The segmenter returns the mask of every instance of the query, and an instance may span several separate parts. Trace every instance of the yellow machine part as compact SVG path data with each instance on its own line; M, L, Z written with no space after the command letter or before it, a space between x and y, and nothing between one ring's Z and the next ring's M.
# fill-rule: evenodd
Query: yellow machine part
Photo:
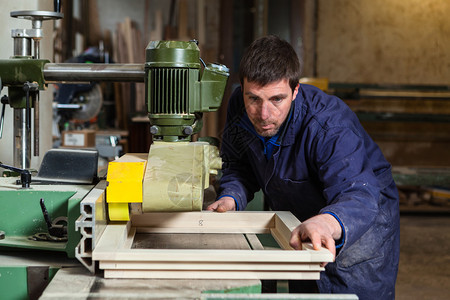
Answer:
M210 174L217 174L217 170L221 168L222 163L218 148L205 142L169 142L155 141L151 146L147 161L142 154L126 154L114 162L110 162L108 168L106 198L108 205L109 217L110 221L128 221L130 217L129 203L142 203L141 209L135 211L147 212L198 211L202 210L204 189L208 187Z
M125 221L129 220L129 216L128 203L142 203L143 195L143 182L144 174L147 162L145 161L132 162L126 161L114 161L109 163L108 168L107 180L108 184L106 192L107 193L106 200L108 204L108 208L110 220L115 221Z
M109 203L108 205L108 209L109 219L112 221L127 221L130 219L129 214L129 210L128 203Z

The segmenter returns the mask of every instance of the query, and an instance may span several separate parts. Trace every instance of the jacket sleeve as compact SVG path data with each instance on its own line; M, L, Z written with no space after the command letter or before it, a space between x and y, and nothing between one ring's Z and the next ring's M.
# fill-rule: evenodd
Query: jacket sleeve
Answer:
M356 241L368 230L378 214L378 204L380 193L378 181L371 167L364 143L364 138L355 131L347 127L337 127L329 129L323 129L316 135L313 154L319 178L323 184L323 191L327 204L319 213L329 213L335 216L341 224L345 238L343 248L350 246Z
M227 116L225 127L222 137L221 154L223 162L222 175L220 181L219 198L226 196L232 196L235 200L237 210L244 210L248 202L253 199L253 195L259 188L248 159L248 150L245 136L245 132L239 125L240 120L244 109L240 88L237 88L231 97L228 105Z

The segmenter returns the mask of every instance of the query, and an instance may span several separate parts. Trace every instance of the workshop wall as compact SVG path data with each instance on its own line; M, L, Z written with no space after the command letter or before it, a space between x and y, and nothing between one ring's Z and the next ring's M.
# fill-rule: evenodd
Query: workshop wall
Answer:
M318 0L317 41L317 76L329 78L331 82L350 83L410 84L448 85L450 81L450 1L442 0Z
M42 10L53 11L53 0L30 1L24 0L16 0L14 1L2 1L2 8L0 11L0 18L2 22L0 29L0 38L2 45L0 48L0 59L9 59L13 54L13 40L10 35L12 29L31 29L31 21L10 17L10 11L33 10ZM40 91L40 140L39 144L40 148L40 156L35 158L32 154L31 167L37 169L43 156L52 146L52 97L53 90L51 86L46 91ZM0 139L0 162L6 164L13 165L14 134L13 131L13 109L7 105L5 113L5 119L2 139ZM53 55L53 44L52 40L53 22L49 21L43 21L43 33L44 37L41 41L40 46L40 51L41 58L51 60ZM7 88L2 88L0 96L7 94Z
M450 86L450 0L361 0L357 1L345 0L317 0L316 40L314 69L316 77L326 77L332 83L378 85L388 87L405 88L413 86ZM344 99L354 111L372 113L378 121L362 121L363 125L380 147L387 158L394 166L426 166L443 167L450 166L450 157L446 154L450 146L450 124L446 119L450 111L447 93L438 97L429 88L426 94L416 88L410 96L400 97L359 98L352 100ZM381 115L398 114L398 118L382 119Z

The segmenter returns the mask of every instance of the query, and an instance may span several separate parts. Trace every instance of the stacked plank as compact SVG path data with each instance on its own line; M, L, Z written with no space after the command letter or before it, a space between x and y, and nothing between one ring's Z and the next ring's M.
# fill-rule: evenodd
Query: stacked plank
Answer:
M114 61L117 63L134 63L145 64L145 46L143 41L141 32L138 28L136 23L131 21L130 17L126 17L124 22L118 23L114 41ZM115 85L116 103L116 114L118 119L119 127L122 128L127 129L128 118L132 114L138 112L146 111L145 104L145 88L144 83L120 83Z
M224 213L202 212L187 212L183 213L148 213L132 216L131 222L108 225L93 252L92 259L99 262L99 268L104 270L104 278L208 279L320 279L321 263L333 261L333 255L326 249L315 251L305 244L303 250L293 250L289 245L290 233L300 223L290 212L230 212ZM282 248L279 249L264 249L256 235L270 233Z

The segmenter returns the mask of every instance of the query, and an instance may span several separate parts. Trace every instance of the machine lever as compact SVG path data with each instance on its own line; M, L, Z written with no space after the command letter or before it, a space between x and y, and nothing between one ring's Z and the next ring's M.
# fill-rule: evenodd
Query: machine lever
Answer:
M59 0L54 0L54 12L59 13L61 12L61 1Z
M51 226L52 228L52 223L48 214L48 212L44 203L44 199L42 197L40 200L40 204L41 208L44 218L45 221L50 232Z
M30 188L31 180L31 175L30 171L26 170L27 169L22 169L7 165L3 164L0 161L0 168L2 168L10 170L18 173L21 175L21 179L20 181L22 185L23 188Z
M55 238L63 238L67 236L67 227L63 225L52 222L49 216L48 212L44 203L44 199L42 197L40 200L40 204L44 219L47 225L49 236Z
M4 95L1 99L2 107L2 111L0 121L0 140L2 137L4 123L4 119L6 104L10 103L9 102L9 99L7 95Z
M36 92L38 92L38 85L39 84L35 83L26 82L23 88L26 93L26 126L29 131L31 128L31 108L30 91L33 98L35 98Z

